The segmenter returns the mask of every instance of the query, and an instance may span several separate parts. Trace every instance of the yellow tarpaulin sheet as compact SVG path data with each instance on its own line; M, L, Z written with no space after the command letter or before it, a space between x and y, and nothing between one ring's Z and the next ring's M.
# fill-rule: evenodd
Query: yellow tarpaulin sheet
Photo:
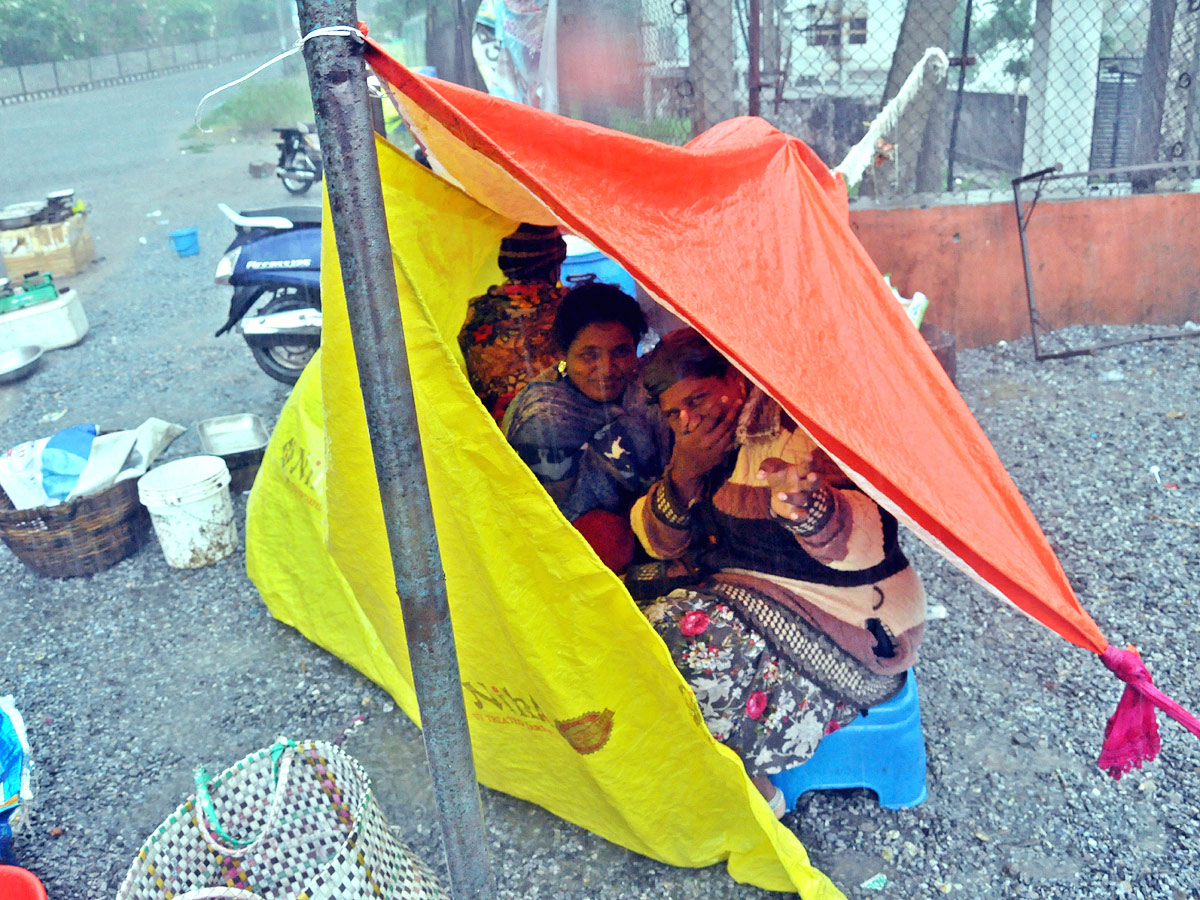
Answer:
M495 262L500 239L516 227L381 141L377 146L421 439L456 640L475 761L481 783L533 802L624 847L671 864L702 867L726 860L732 877L769 890L797 891L808 900L842 897L825 875L812 867L797 837L775 820L734 754L710 738L691 694L660 641L623 588L561 514L506 442L469 387L456 341L468 300L501 278ZM380 683L415 720L417 711L334 244L327 213L322 267L323 347L285 405L250 498L247 528L247 568L273 614Z

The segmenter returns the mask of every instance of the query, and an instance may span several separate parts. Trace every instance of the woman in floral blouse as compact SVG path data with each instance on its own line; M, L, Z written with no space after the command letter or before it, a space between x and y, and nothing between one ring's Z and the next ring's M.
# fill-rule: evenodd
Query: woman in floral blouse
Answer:
M508 405L528 382L557 360L557 352L551 336L551 329L559 305L567 290L559 285L560 268L567 255L565 243L557 227L523 224L501 242L498 263L506 279L504 283L490 287L486 293L469 301L466 319L458 337L471 386L498 423L502 420Z
M675 590L644 609L693 690L712 735L738 752L756 785L781 817L784 801L767 777L800 764L810 757L823 736L900 691L924 631L925 598L922 585L899 547L897 521L851 483L814 441L695 332L685 328L666 335L647 361L643 379L675 435L667 472L634 504L632 526L650 556L674 560L690 550L708 577L694 588Z

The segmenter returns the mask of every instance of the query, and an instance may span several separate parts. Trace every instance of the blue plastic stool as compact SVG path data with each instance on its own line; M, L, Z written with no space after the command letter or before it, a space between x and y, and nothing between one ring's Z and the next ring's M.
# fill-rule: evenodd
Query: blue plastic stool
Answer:
M926 758L915 673L910 669L904 686L894 698L869 710L849 724L824 738L811 758L801 765L773 776L769 779L783 791L787 807L791 809L805 791L846 788L867 788L875 792L883 809L914 808L926 799Z

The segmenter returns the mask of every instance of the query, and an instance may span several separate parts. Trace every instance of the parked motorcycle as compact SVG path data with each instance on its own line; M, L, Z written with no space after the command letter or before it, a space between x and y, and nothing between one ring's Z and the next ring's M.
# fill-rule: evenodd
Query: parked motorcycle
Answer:
M294 384L320 344L322 317L320 296L321 212L320 207L290 206L238 213L223 203L217 206L235 226L237 234L218 263L214 281L234 288L227 320L215 336L237 329L246 341L259 367L273 378L286 384Z
M299 195L307 192L312 185L321 181L323 174L323 158L315 128L312 124L299 123L295 128L273 128L280 136L280 140L276 145L280 152L276 174L290 193Z

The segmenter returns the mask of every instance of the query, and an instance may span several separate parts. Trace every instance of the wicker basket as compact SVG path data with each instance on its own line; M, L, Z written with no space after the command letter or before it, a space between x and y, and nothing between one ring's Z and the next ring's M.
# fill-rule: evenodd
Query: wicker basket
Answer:
M143 544L149 535L150 523L148 512L138 499L137 479L127 479L94 496L83 497L55 506L16 511L6 494L0 489L0 538L23 563L42 576L62 578L92 574L112 566Z

